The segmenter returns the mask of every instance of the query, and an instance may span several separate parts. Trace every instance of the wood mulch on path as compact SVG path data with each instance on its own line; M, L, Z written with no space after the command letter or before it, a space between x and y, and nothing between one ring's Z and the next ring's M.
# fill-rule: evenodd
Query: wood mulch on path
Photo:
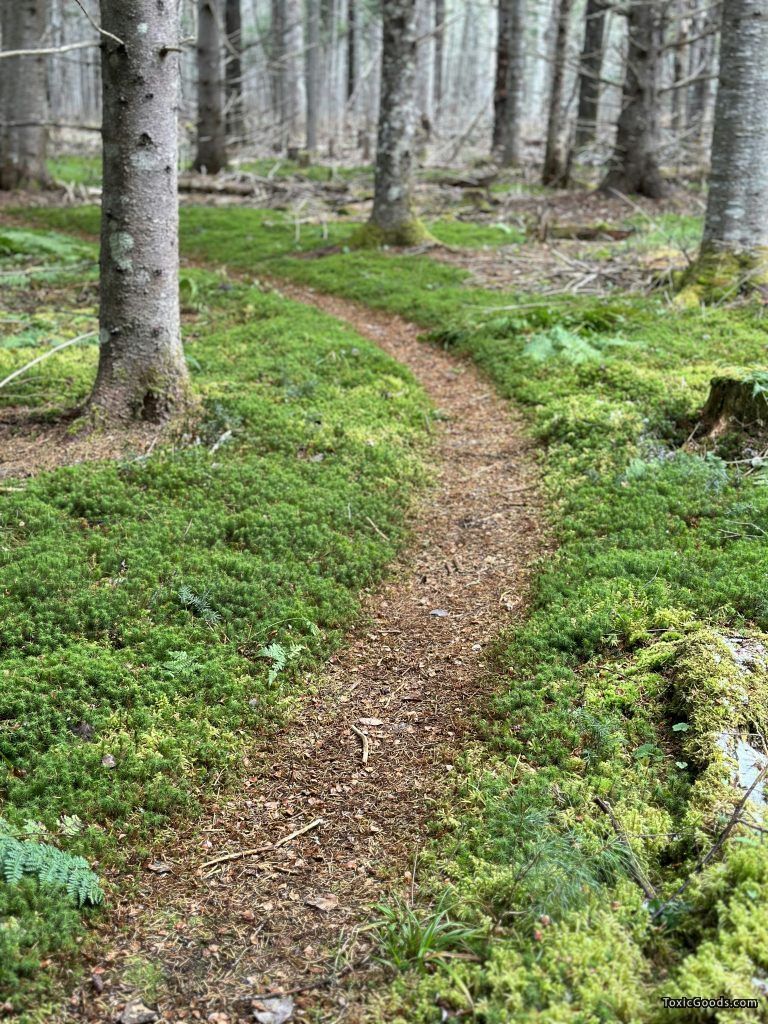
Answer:
M241 790L220 799L203 822L189 828L142 870L138 887L103 925L102 955L91 964L92 978L74 995L61 1020L110 1022L141 1008L131 1002L143 998L166 1021L204 1020L219 1024L253 1021L276 1024L293 1001L291 1021L363 1021L365 984L376 980L368 933L356 929L370 920L372 906L394 887L411 888L415 860L426 842L436 799L450 795L456 758L473 738L472 715L482 711L489 684L483 660L484 647L524 610L532 561L543 548L532 446L518 417L471 364L419 341L419 330L404 320L292 285L279 284L280 292L341 318L413 371L442 413L435 423L435 484L414 515L412 541L385 583L364 598L360 624L289 722L268 741L259 741L249 756L249 776ZM142 995L138 978L148 962L166 978L158 997ZM281 995L283 1003L263 1001Z

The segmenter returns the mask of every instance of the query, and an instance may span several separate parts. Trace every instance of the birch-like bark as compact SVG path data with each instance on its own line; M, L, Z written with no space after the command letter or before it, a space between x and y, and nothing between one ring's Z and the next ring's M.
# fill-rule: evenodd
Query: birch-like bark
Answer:
M320 79L320 27L321 19L320 0L307 0L307 33L306 78L307 115L306 128L306 148L309 153L316 153L318 145L319 113L321 84Z
M412 168L417 111L416 90L416 0L383 0L383 30L382 65L373 211L371 221L374 230L370 234L378 240L396 244L407 244L424 232L412 212Z
M284 8L284 27L282 57L285 102L284 113L288 148L300 148L304 93L303 73L304 45L304 17L302 0L283 0Z
M768 0L723 0L720 67L716 105L708 199L702 248L736 253L758 254L768 264Z
M0 60L0 122L5 127L0 127L0 189L46 186L50 180L46 166L47 130L44 124L47 119L47 90L45 58L26 56ZM2 46L4 50L34 49L43 46L48 23L49 5L47 0L2 0Z
M100 274L100 345L98 373L89 404L92 410L109 419L162 422L183 406L188 396L188 376L181 343L178 292L177 120L179 80L178 0L101 0L101 26L124 42L124 46L105 36L102 43L103 167Z
M577 122L575 141L576 149L582 149L592 144L595 140L598 116L600 95L600 80L603 58L603 46L606 10L604 0L587 0L585 16L585 30L580 62Z
M628 15L629 42L621 113L618 120L616 140L609 170L601 185L601 190L608 192L635 193L659 199L666 191L659 164L660 136L659 110L659 79L663 50L663 14L660 0L631 0Z
M545 153L542 175L542 184L557 187L566 187L569 179L572 150L567 121L564 94L570 18L572 7L572 0L559 0L557 11L557 29L548 116Z
M225 0L225 25L226 43L225 66L225 94L226 128L229 134L238 138L243 138L245 131L243 102L242 21L241 0Z
M221 0L199 0L198 9L197 65L198 77L198 98L197 147L194 165L196 170L216 174L227 165L222 73L222 11Z

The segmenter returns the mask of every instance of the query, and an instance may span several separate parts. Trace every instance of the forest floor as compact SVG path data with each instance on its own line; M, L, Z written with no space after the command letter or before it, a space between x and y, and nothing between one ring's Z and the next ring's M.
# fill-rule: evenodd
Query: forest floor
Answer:
M30 556L76 542L72 565L92 565L77 586L93 595L68 622L66 646L110 668L118 655L138 664L149 695L116 730L122 704L95 675L83 691L59 672L44 730L24 697L27 677L47 696L51 677L44 658L60 658L62 594L18 593L9 624L45 605L45 640L1 709L0 754L21 769L2 783L15 820L79 812L89 827L75 851L99 856L112 910L89 918L85 956L58 951L45 931L34 941L52 970L58 960L90 968L65 1011L29 1009L29 981L42 973L33 963L18 972L24 1020L106 1020L146 1003L171 1020L335 1021L648 1022L667 1020L662 995L758 996L762 1009L676 1013L683 1022L768 1020L768 936L757 923L768 896L768 864L759 802L732 818L744 787L726 752L738 738L760 759L768 730L768 604L763 593L768 531L766 439L746 436L696 449L686 444L714 373L754 374L766 360L764 309L757 304L680 309L665 290L696 247L701 197L680 189L664 205L578 193L546 195L528 185L422 182L419 195L435 244L404 252L347 252L344 243L368 199L351 171L321 188L291 175L260 197L220 194L181 210L187 350L211 419L202 447L138 452L117 470L79 465L10 485L6 528L17 545L18 517L41 522ZM72 191L69 205L7 213L28 268L47 244L71 267L88 258L99 215ZM9 370L52 333L85 331L94 311L71 293L67 302L38 310L41 321L12 326L3 359ZM63 379L71 402L86 391L95 352L87 345L29 380L30 406L55 418ZM72 690L71 717L89 699L97 743L75 743L56 706ZM76 785L111 751L117 754L109 779L84 796ZM35 779L71 760L74 780L40 797ZM137 604L154 632L150 645L120 621ZM27 908L10 908L31 932L46 915L26 889ZM278 688L252 636L264 625ZM20 291L44 295L51 282L28 273ZM6 644L28 659L29 631L17 641L9 625ZM5 562L10 595L21 546ZM109 563L129 545L126 569Z

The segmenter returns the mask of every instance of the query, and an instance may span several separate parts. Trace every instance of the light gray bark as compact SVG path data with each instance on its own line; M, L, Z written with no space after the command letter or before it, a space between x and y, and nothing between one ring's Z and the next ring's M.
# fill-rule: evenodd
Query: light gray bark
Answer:
M709 191L703 239L703 247L748 253L768 247L768 0L723 0L719 83L716 102Z
M98 373L89 406L110 419L163 421L184 403L187 393L187 373L180 336L178 282L177 118L179 73L178 36L178 0L101 0L101 26L125 42L123 46L106 37L102 44L103 147L103 184L100 269L101 273L100 344Z
M282 58L284 85L284 115L288 146L298 148L300 144L300 134L302 126L304 93L303 82L304 37L303 26L304 20L302 0L284 0L284 26Z
M240 0L225 0L225 25L226 43L225 66L225 93L226 127L229 134L241 138L245 135L242 80L243 73L242 50L243 43L242 34L242 16Z
M660 198L666 191L659 164L660 136L659 111L659 81L663 44L663 18L661 0L631 0L628 17L629 43L623 92L622 109L618 122L616 140L609 170L601 185L602 191L640 194L653 198Z
M564 187L568 184L572 150L564 99L565 80L570 19L572 0L559 0L557 11L557 28L547 126L545 154L542 175L542 184L558 187Z
M606 8L603 0L587 0L585 15L585 30L580 62L578 106L575 142L577 148L583 148L591 144L595 139L598 116L600 93L600 80L603 56L603 44Z
M197 148L194 164L195 169L215 175L227 165L222 73L222 9L221 0L199 0L198 9L197 63L198 79L198 91Z
M46 185L50 179L46 168L47 106L46 64L44 58L26 56L0 60L0 148L0 188L8 189ZM1 14L2 47L6 50L33 49L43 46L48 25L49 5L47 0L3 0Z
M417 114L416 91L416 0L383 0L383 36L381 85L372 223L386 233L395 233L414 221L411 202L413 153Z
M320 78L320 25L321 21L320 0L307 0L307 34L306 79L307 115L306 132L306 147L309 153L315 153L318 146L319 116L321 83Z

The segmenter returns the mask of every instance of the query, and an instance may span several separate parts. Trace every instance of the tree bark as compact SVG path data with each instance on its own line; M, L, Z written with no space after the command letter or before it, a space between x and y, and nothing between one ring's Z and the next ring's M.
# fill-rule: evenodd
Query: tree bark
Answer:
M47 130L44 126L48 119L46 58L26 56L0 60L0 185L1 189L9 189L45 186L51 182L46 165ZM43 45L49 14L49 0L4 0L0 23L3 50L35 49Z
M659 164L660 135L659 112L659 79L663 50L663 18L660 0L631 0L628 15L629 44L623 91L623 106L618 122L616 140L609 170L600 187L605 192L637 193L652 198L660 198L666 191Z
M412 211L412 167L417 113L416 86L417 45L416 40L416 0L383 0L383 23L381 93L379 115L373 209L370 224L362 230L359 241L363 244L412 244L424 238L426 233Z
M307 35L306 80L307 116L306 127L306 148L309 153L316 153L318 145L319 114L320 92L321 87L320 78L320 21L321 17L320 0L307 0Z
M198 11L197 67L198 75L198 124L197 149L194 164L194 170L215 174L227 166L225 126L223 104L223 89L221 69L222 46L221 31L221 0L199 0Z
M525 0L499 0L496 73L494 89L494 115L492 147L504 166L516 166L522 158L522 142L521 133L523 106L525 65L524 32Z
M587 0L585 19L585 32L580 61L577 123L575 141L576 149L582 149L592 144L596 136L600 94L600 79L603 57L603 43L606 8L603 0Z
M446 13L445 0L435 0L434 9L434 60L433 83L433 98L434 110L436 117L443 97L443 78L444 44L445 32L444 28Z
M707 299L756 288L768 293L768 61L768 0L723 0L720 67L716 104L708 198L700 257L684 280L688 297Z
M102 44L103 144L103 184L100 271L101 302L99 372L89 401L90 409L109 419L163 421L184 406L188 395L188 377L180 336L178 282L177 118L179 75L178 0L101 0L101 26L123 41L124 45L104 36Z
M348 0L347 17L347 52L346 75L346 99L349 103L354 94L356 82L356 37L357 21L356 0Z
M284 7L283 22L284 28L281 57L284 82L283 92L285 101L284 112L287 146L293 148L299 148L304 94L303 90L304 30L303 0L282 0Z
M565 106L564 95L568 40L572 0L560 0L557 12L557 28L552 81L549 104L545 154L542 175L542 183L549 186L566 187L569 181L572 156L572 150L567 121L567 112Z
M226 127L229 134L242 139L245 133L243 101L242 36L242 16L240 0L225 0L225 31L227 43L225 61L225 93Z

